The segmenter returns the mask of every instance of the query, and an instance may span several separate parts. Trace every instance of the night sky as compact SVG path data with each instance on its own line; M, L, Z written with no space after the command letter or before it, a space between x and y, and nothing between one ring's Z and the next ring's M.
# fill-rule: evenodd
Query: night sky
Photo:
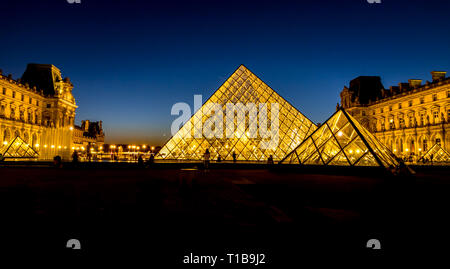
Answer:
M76 122L86 119L104 121L107 142L163 144L170 136L170 124L177 117L169 115L172 105L177 102L193 103L193 94L203 94L204 102L241 63L245 65L313 121L322 122L333 113L341 90L352 79L361 75L381 75L385 88L412 78L431 80L430 70L450 71L450 19L448 13L450 1L424 0L382 0L383 4L368 4L366 0L256 1L138 1L134 0L108 1L81 0L82 4L68 4L66 0L35 1L8 0L1 2L0 66L4 74L12 74L14 78L20 77L29 62L55 64L74 84L74 94L78 105Z

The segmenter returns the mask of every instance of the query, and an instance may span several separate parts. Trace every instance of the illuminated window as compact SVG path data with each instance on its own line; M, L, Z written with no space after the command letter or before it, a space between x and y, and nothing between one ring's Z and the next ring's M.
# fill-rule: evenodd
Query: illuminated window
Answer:
M420 100L420 104L424 104L424 97L421 97Z
M435 122L439 120L439 112L437 111L433 111L433 117L435 121Z
M402 103L399 103L398 106L399 109L402 109Z
M399 117L399 126L400 128L404 128L405 126L404 122L404 118L403 117Z
M412 126L414 125L415 121L415 119L414 115L411 114L409 117L409 125Z
M12 98L15 98L16 96L16 92L14 90L12 93Z
M432 96L432 100L435 101L437 101L437 94L433 94Z
M409 107L412 107L413 103L413 101L411 99L408 103Z
M24 94L21 94L21 100L23 103L24 99Z
M5 94L6 96L6 88L3 88L2 92L4 96Z
M394 129L395 127L394 119L392 118L390 119L389 120L389 125L390 129Z

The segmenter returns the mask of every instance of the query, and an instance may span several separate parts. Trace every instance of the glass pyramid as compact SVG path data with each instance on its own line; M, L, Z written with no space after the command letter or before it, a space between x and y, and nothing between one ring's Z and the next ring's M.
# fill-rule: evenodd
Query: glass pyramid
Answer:
M193 116L179 130L162 148L156 158L171 160L202 160L206 150L209 150L211 160L216 160L219 156L223 160L233 160L233 153L238 161L265 161L272 155L273 160L280 160L290 152L318 127L312 122L242 64L213 94ZM244 111L246 122L245 126L237 124L236 130L230 130L235 133L234 137L212 138L206 137L202 132L200 136L195 137L194 131L200 125L205 124L211 116L212 112L211 105L218 104L225 112L228 104L239 104L255 104L256 108L261 104L267 104L267 126L270 126L272 114L279 116L278 141L267 142L271 139L251 135L251 126L259 126L256 117L253 121L249 118L249 113ZM278 103L278 113L272 108L274 103ZM261 147L262 143L273 143L268 147ZM223 116L223 125L225 126L226 120ZM261 115L260 109L257 116ZM230 127L226 126L227 132Z
M287 164L322 165L345 166L380 166L387 167L392 166L397 167L399 164L392 152L381 143L342 108L337 111L330 118L308 137L299 146L283 159L280 163Z
M450 163L450 154L442 148L439 144L435 144L419 159L419 163L424 161L425 160L435 163Z
M22 139L18 136L17 137L13 139L10 143L3 147L1 151L3 158L37 158L38 156L38 152L34 149Z

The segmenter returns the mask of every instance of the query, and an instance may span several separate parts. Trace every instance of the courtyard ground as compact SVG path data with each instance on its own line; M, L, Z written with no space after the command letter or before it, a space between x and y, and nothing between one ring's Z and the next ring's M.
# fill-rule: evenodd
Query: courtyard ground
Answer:
M2 247L14 252L41 252L45 255L63 255L69 259L82 257L95 258L106 256L110 259L125 257L146 258L155 263L182 264L182 257L191 253L202 255L225 255L229 253L266 253L268 264L298 264L311 253L325 255L338 252L345 257L362 256L375 259L381 256L394 255L400 252L447 251L449 205L450 201L450 180L447 168L417 170L416 176L402 178L390 176L376 170L340 171L285 169L254 165L249 166L213 165L207 172L194 164L182 166L161 164L151 168L141 168L130 165L81 164L77 167L53 168L46 164L35 165L5 165L0 168L0 198ZM66 241L72 238L80 240L83 249L77 252L66 248ZM366 249L366 242L372 238L380 240L383 249L377 251Z

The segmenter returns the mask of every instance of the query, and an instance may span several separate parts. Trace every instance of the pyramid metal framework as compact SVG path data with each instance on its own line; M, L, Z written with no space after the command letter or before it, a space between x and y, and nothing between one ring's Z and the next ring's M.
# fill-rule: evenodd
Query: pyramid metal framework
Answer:
M286 164L319 165L344 166L380 166L387 167L392 166L397 167L399 164L394 154L374 137L371 133L362 126L341 107L331 117L306 139L294 150L279 163Z
M233 152L237 161L266 161L271 154L274 160L280 160L290 152L318 127L242 64L212 95L194 115L179 130L162 148L156 158L170 160L202 160L205 152L209 150L211 160L216 160L219 156L223 160L233 160ZM194 128L200 120L202 124L211 116L207 105L218 103L225 112L227 103L235 104L240 103L245 104L252 103L257 106L262 103L267 104L267 112L272 113L269 104L278 103L279 109L279 143L270 149L261 148L260 144L265 138L250 136L248 131L250 126L249 117L245 114L246 123L245 130L236 131L236 136L232 138L207 138L203 133L199 138L194 137Z
M16 136L13 140L2 149L1 153L4 159L5 158L26 158L28 159L37 158L39 154L38 153L35 149L18 136Z
M425 161L423 160L431 161L434 163L450 163L450 155L447 151L442 148L440 144L434 144L418 161L419 163ZM433 156L432 158L430 157Z

